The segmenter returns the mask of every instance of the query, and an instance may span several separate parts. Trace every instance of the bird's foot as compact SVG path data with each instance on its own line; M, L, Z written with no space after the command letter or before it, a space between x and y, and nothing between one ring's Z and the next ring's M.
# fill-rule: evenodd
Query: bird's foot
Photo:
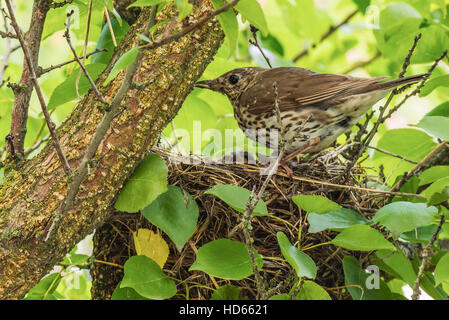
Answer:
M289 177L292 177L293 173L292 169L288 166L288 162L300 154L305 152L309 150L311 148L316 145L320 142L320 137L316 137L305 146L291 153L285 157L280 161L280 165L286 172Z

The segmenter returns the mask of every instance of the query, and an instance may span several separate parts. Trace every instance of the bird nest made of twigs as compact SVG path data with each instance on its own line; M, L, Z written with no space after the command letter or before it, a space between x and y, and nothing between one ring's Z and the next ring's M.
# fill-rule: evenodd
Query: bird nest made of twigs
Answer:
M298 238L298 233L301 228L301 247L315 262L318 270L316 282L328 291L333 299L350 299L348 292L345 288L342 258L347 255L355 256L362 267L367 264L368 254L350 251L330 244L317 246L322 243L330 241L338 233L330 231L309 233L306 213L296 206L291 199L293 195L304 194L322 195L344 207L356 210L368 218L383 205L390 194L361 187L360 185L368 180L365 168L355 165L348 175L342 176L346 169L345 161L336 157L325 157L320 159L305 158L299 161L293 169L294 173L290 178L281 168L272 176L262 198L272 216L251 217L253 244L258 253L265 257L262 274L268 288L275 288L272 293L287 293L293 283L295 271L283 259L276 237L277 232L283 231L293 244ZM260 188L267 176L260 174L262 166L256 164L240 163L206 163L197 159L193 161L185 161L186 157L175 155L163 149L153 148L151 152L156 152L165 159L169 170L168 177L169 184L178 186L189 193L197 202L200 212L197 229L182 251L178 252L172 243L169 257L163 271L187 284L189 299L209 299L215 289L229 282L242 288L242 294L252 299L256 297L254 276L238 281L216 279L200 271L187 271L195 260L198 248L211 241L221 237L244 242L244 236L237 226L241 223L242 214L236 211L224 202L205 191L216 185L223 184L231 184L251 190ZM129 243L125 246L107 242L109 258L115 255L115 261L124 263L133 253L132 236L131 231L142 227L157 229L145 220L130 217L134 222L128 221L125 229L123 217L119 222L112 220L114 231L124 233L116 241L120 238ZM184 291L178 287L178 293ZM184 298L178 295L173 298Z

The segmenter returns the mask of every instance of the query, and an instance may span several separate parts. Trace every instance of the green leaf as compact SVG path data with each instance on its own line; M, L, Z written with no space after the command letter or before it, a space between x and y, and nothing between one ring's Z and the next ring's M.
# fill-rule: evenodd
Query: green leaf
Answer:
M113 293L111 297L111 300L150 300L138 294L133 288L129 287L125 287L121 288L121 282L119 282Z
M62 278L60 273L56 272L46 276L43 278L29 291L24 299L27 300L55 300L53 294L57 288Z
M216 277L233 280L241 280L253 274L252 264L244 243L227 239L218 239L205 244L199 248L195 261L188 270L199 270ZM255 251L253 250L258 269L262 269L263 261L260 255Z
M449 166L445 166L441 165L440 166L436 166L430 167L430 168L423 171L419 176L419 184L420 186L428 184L445 177L449 176Z
M449 253L445 253L443 257L441 257L436 266L435 269L434 273L436 284L438 284L444 281L447 282L449 281Z
M218 19L222 27L225 34L229 49L228 57L232 56L235 51L238 38L238 24L236 16L233 10L227 10L217 16ZM216 10L223 6L224 2L221 0L212 0L213 5L215 10Z
M248 300L248 297L246 296L242 298L240 295L242 289L243 288L228 284L218 288L218 289L214 291L211 297L211 300Z
M240 0L235 7L235 9L255 27L258 29L266 36L268 35L268 28L264 13L260 5L257 0Z
M448 199L449 195L449 177L444 177L440 179L439 179L434 182L421 193L426 196L427 200L427 204L430 205L437 204L444 201Z
M442 103L433 109L428 113L427 112L426 116L440 116L449 117L449 101L447 102Z
M117 75L119 71L129 66L136 60L138 53L139 48L138 47L134 47L123 54L116 62L110 72L108 76L105 80L103 84L103 86L107 86Z
M222 200L238 212L243 213L245 209L246 204L250 196L250 191L244 188L238 186L230 185L216 185L205 192L206 194L210 194L214 195ZM267 210L265 203L261 200L259 200L252 214L255 216L263 216L270 215Z
M438 226L434 224L429 224L431 225L422 226L408 232L401 234L400 238L407 241L411 242L420 243L427 243L430 241Z
M161 3L165 1L166 0L137 0L137 1L129 5L127 8L128 9L132 7L140 7L153 6Z
M432 24L426 28L422 28L418 31L422 34L422 37L411 59L412 63L423 63L432 62L439 58L448 47L449 45L449 37L448 33L447 28L437 24Z
M310 225L308 232L313 233L319 232L328 229L335 230L339 230L353 225L360 224L366 224L366 222L362 215L357 212L356 211L344 208L340 208L340 209L323 214L317 214L313 212L309 213L308 218Z
M420 97L424 97L428 95L433 92L436 88L441 87L449 87L449 75L442 75L444 76L440 76L429 79L421 90L419 94Z
M133 256L127 260L124 266L124 276L120 284L120 288L128 287L133 289L140 295L146 298L159 300L163 299L167 299L175 295L177 291L176 285L161 269L157 263L150 258L142 255L137 256Z
M149 205L143 209L141 213L153 224L165 232L175 244L178 250L180 251L196 229L199 211L197 204L190 194L178 187L169 185L168 187L168 191L162 194Z
M318 195L299 195L297 196L293 196L292 199L295 204L302 209L307 212L313 212L317 214L322 214L337 210L341 208L340 205L330 200L325 197Z
M107 49L107 52L102 52L95 54L92 58L92 62L97 63L101 63L108 64L114 52L114 46L112 38L109 27L107 23L105 23L102 30L100 35L96 44L96 49ZM115 18L111 19L111 23L115 38L118 45L119 45L122 39L123 39L129 28L129 25L123 20L121 25Z
M281 9L283 22L294 35L298 35L314 41L319 41L320 37L329 29L329 19L322 19L323 14L317 9L313 0L290 1L288 0L276 0L276 2Z
M379 140L377 144L378 148L394 153L398 154L408 159L419 162L430 152L437 146L433 138L423 131L415 129L392 129L385 132ZM385 173L388 173L389 177L388 182L390 183L405 172L407 172L415 165L397 158L384 154L376 150L373 155L372 160L373 165L377 167L383 165Z
M178 9L179 13L178 20L181 20L187 17L191 12L193 8L192 4L189 3L188 0L175 0L175 3Z
M427 225L432 222L434 216L439 210L435 207L427 207L427 205L423 203L415 203L399 201L387 205L378 210L373 219L373 221L387 227L392 234L394 239L397 239L401 233L409 231L421 226Z
M398 3L393 3L389 5L383 10L381 11L380 16L380 24L381 28L387 28L392 26L398 23L402 20L406 18L421 18L421 14L408 4L404 2L396 2Z
M58 85L54 90L50 98L47 106L49 110L53 109L65 103L73 100L78 98L76 90L76 80L80 71L80 68L76 68L65 81ZM101 63L94 63L85 66L91 78L95 81L99 75L105 67L105 65ZM87 93L91 87L90 83L82 71L79 81L79 93L81 96Z
M270 34L267 35L269 36L265 36L261 35L260 39L262 47L266 48L274 53L275 53L280 56L284 56L284 49L281 43L277 38Z
M282 232L277 232L277 240L280 247L282 253L284 257L287 261L295 270L298 277L306 277L310 279L315 279L317 271L316 266L313 260L306 254L300 251L293 246L291 244L286 235Z
M365 251L369 251L378 249L382 249L395 250L394 246L388 241L384 237L380 232L366 225L354 225L345 229L330 242L333 244L350 250Z
M416 125L419 127L425 130L434 136L439 138L443 140L449 140L449 117L437 116L426 116Z
M283 294L279 294L271 296L268 300L289 300L290 298L290 296L288 294L284 293Z
M367 8L369 7L371 0L353 0L353 1L357 6L360 13L365 14Z
M416 274L410 261L406 258L402 252L396 252L392 253L388 250L378 250L375 254L380 260L382 262L379 266L381 269L383 265L388 266L388 270L384 270L387 272L392 271L393 273L390 272L392 276L398 277L404 281L412 287L416 279Z
M128 212L137 212L153 202L158 196L167 191L167 178L168 170L163 159L158 154L151 154L146 157L141 162L120 192L114 206L118 210Z
M429 152L433 150L436 144L430 136L424 132L414 129L394 129L386 131L384 135L379 140L377 144L378 148L398 154L411 160L418 161L422 160ZM373 157L374 159L386 156L382 153L375 150Z
M358 263L355 257L349 256L345 256L343 259L343 267L345 278L345 284L353 299L356 300L387 300L391 299L391 291L382 279L378 278L376 275L368 273L359 267ZM376 277L378 280L378 286L376 289Z
M307 280L309 281L304 281L304 282L297 296L296 295L296 300L332 300L331 298L325 289L324 289L319 285L312 281Z

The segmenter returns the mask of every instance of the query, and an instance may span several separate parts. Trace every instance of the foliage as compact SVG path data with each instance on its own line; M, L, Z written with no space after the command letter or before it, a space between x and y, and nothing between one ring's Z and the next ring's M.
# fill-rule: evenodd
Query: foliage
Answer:
M241 0L235 8L217 16L226 36L224 44L205 72L204 79L210 79L237 67L265 65L260 53L248 44L250 23L259 29L259 40L264 51L274 66L291 66L293 58L304 49L316 44L296 65L322 72L343 73L356 62L372 58L378 49L381 55L362 69L356 68L353 75L396 77L416 35L421 32L422 38L411 60L410 74L426 72L429 65L449 47L449 1L373 1L355 0L326 1L323 8L312 0L303 1L271 0L260 5L256 0ZM307 214L309 234L331 229L339 233L326 245L333 245L354 251L368 251L379 260L374 264L383 272L373 290L373 276L351 256L345 256L341 267L344 271L346 288L354 299L406 299L395 287L397 283L413 286L417 277L421 258L416 255L408 259L399 248L399 243L420 242L427 246L442 216L449 213L441 204L449 199L449 166L443 165L426 169L400 190L424 195L426 199L397 197L380 209L369 219L322 196L314 195L299 195L292 198L298 209ZM140 213L163 232L180 252L197 228L199 208L192 196L177 186L167 185L167 166L159 156L150 153L141 163L118 196L114 207L123 212ZM437 67L420 94L420 100L409 103L397 114L408 124L416 124L405 128L381 126L375 140L376 147L415 162L423 160L441 141L449 139L449 84L447 68ZM224 97L215 92L193 89L173 122L163 133L165 144L180 147L187 153L191 151L219 157L228 152L222 139L207 135L207 129L216 128L225 136L225 129L236 129L237 137L231 145L257 156L258 146L243 136L232 116L232 107ZM161 235L140 230L135 234L134 242L138 255L130 258L124 266L124 277L114 292L113 299L169 299L177 294L176 282L166 274L163 267L169 253L167 244ZM253 275L252 263L244 243L226 239L216 239L200 247L189 272L203 272L216 278L240 280ZM42 279L28 294L26 299L76 299L89 297L88 255L77 254L75 248L60 264L62 268ZM288 299L301 284L295 299L330 299L329 294L318 284L316 264L299 242L280 232L277 237L279 249L286 261L295 272L294 284L290 292L274 295L270 299ZM79 97L85 95L90 86L83 74L77 83L79 69L74 63L41 76L40 82L55 121L60 124L72 110ZM89 49L110 49L88 59L86 68L95 80L111 60L113 49L112 38L108 26L103 24L103 5L100 0L93 8ZM389 189L415 165L378 150L364 154L380 188ZM51 10L44 27L43 46L40 63L49 65L70 56L60 36L66 17L63 7ZM434 299L447 299L449 284L449 256L437 242L433 243L435 272L425 272L421 288ZM218 185L205 192L226 203L230 209L243 214L251 191L231 185ZM37 100L32 98L25 146L30 147L47 133ZM3 138L8 132L14 98L10 88L3 85L0 89L0 134ZM78 18L82 22L72 28L78 52L82 47L86 26L83 19L87 14L87 0L76 0L72 3L79 7ZM116 61L103 84L107 85L137 57L137 47L123 55ZM213 291L212 299L245 299L239 286L227 284ZM22 55L14 51L4 75L14 82L20 80ZM345 25L324 42L319 39L350 12L349 8L361 11L353 21ZM130 26L116 15L111 19L115 37L119 44ZM182 139L182 133L195 131L194 120L200 120L203 126L198 129L202 138L199 143ZM180 20L189 16L193 6L186 0L175 0ZM252 213L258 220L271 217L264 202L260 200ZM139 0L129 6L141 7L172 2L167 0ZM31 3L20 2L17 9L19 18L23 20ZM258 270L263 269L264 257L254 251ZM81 285L74 289L64 282L76 277ZM212 0L215 10L225 3L221 0ZM447 223L438 237L448 236ZM148 42L154 40L151 34L140 38ZM0 148L5 147L5 140L0 139ZM301 240L301 234L294 234L295 238ZM345 142L342 136L337 142Z

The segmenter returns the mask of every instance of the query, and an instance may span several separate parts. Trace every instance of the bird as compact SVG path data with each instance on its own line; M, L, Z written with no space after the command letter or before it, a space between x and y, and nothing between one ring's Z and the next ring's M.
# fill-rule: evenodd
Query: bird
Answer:
M279 67L275 68L245 67L232 70L223 74L215 79L196 82L194 86L219 92L226 95L233 106L234 116L239 126L250 139L260 142L262 134L257 133L265 131L265 136L262 142L266 145L273 142L271 132L278 132L275 140L279 142L279 132L283 132L284 150L286 155L296 155L300 153L316 153L331 146L341 134L348 132L369 110L374 104L383 98L392 90L403 85L415 83L427 77L429 74L421 74L384 81L385 77L364 78L346 75L319 73L308 69L297 67ZM278 109L275 103L277 90ZM280 120L276 113L277 108L280 114Z

